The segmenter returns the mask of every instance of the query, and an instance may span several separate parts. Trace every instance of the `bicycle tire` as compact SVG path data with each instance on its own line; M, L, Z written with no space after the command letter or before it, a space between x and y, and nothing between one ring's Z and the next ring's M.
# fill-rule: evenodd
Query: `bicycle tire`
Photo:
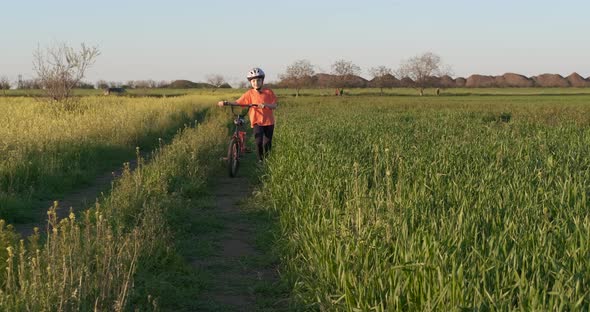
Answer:
M227 163L228 169L228 173L230 177L235 177L237 174L239 167L239 162L240 144L236 138L232 138L230 141L228 148L228 159Z

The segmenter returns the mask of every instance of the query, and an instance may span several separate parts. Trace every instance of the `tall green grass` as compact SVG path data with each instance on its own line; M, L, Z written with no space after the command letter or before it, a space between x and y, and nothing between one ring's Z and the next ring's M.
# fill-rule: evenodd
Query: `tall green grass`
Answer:
M41 237L37 234L24 241L18 240L11 228L0 221L0 267L4 273L0 276L0 311L88 311L159 310L159 300L144 289L140 291L134 288L136 272L162 266L166 260L174 256L174 224L170 223L169 215L200 191L206 182L211 170L217 167L226 136L227 116L217 113L195 128L185 128L178 133L170 145L158 150L148 165L139 160L139 168L132 172L127 171L114 185L110 195L94 208L79 215L71 214L69 218L56 221L54 208L49 211L49 229L46 237ZM138 298L139 293L146 297Z
M85 97L72 109L65 110L57 106L27 98L0 98L0 217L12 221L25 221L31 217L31 210L37 206L40 199L56 199L59 195L79 186L92 183L96 175L111 169L134 157L136 146L147 151L159 145L159 138L169 138L185 124L194 122L213 98L188 96L184 97L162 99L144 98L133 99L125 98Z
M277 113L276 141L262 189L266 204L280 216L286 276L290 278L301 301L318 310L372 311L477 310L588 310L590 306L590 208L588 200L590 193L590 109L588 96L549 97L519 96L431 98L379 97L339 98L313 97L283 101Z

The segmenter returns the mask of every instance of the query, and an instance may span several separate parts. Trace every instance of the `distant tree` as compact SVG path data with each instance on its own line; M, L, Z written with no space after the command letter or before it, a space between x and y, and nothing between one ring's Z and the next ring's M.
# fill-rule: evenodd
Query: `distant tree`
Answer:
M450 73L450 68L446 67L443 65L439 56L431 52L427 52L423 54L415 56L402 62L398 71L398 76L402 78L407 77L413 80L415 89L419 90L420 95L424 95L424 89L430 86L432 76L441 76Z
M340 88L348 86L351 81L353 77L351 76L359 75L361 70L360 67L350 61L345 60L341 59L333 63L331 67L332 67L332 74L335 75L333 83L334 87Z
M238 88L243 89L247 89L249 86L247 82L245 81L240 81L238 84Z
M46 96L53 101L64 102L68 102L71 98L72 91L84 77L87 70L94 62L96 58L100 53L97 47L89 47L82 43L78 51L64 43L56 43L43 49L39 46L33 54L33 65L35 73L40 81Z
M138 80L134 81L134 87L137 89L145 89L150 88L150 82L147 80Z
M393 72L392 69L382 65L383 66L374 67L370 69L369 68L369 72L375 82L375 86L380 88L380 93L382 96L383 92L383 88L388 86L387 84L386 77L392 75Z
M314 69L311 63L307 60L303 59L304 60L299 60L288 66L284 74L280 75L281 85L292 88L296 89L296 96L298 97L300 93L301 88L312 85L313 81L313 76L315 73Z
M95 88L93 84L87 82L81 81L77 84L76 88L85 89L93 89Z
M213 92L216 91L217 88L219 88L225 84L227 84L227 83L223 75L217 74L208 74L206 78L206 82L212 86L213 86Z
M0 77L0 90L3 90L3 93L6 94L6 91L10 89L11 88L11 84L9 79L7 77L3 76L4 77Z
M136 84L137 83L133 80L129 80L121 87L123 87L127 89L131 89L135 88Z
M108 82L104 80L98 80L96 83L96 88L99 89L107 89L109 86Z
M152 88L152 89L157 87L157 83L156 81L152 79L148 79L147 82L148 88Z
M39 79L26 79L24 80L20 80L20 84L18 87L18 89L41 89L42 87L41 83Z
M158 82L157 83L157 88L166 88L168 87L170 83L169 81L162 80Z

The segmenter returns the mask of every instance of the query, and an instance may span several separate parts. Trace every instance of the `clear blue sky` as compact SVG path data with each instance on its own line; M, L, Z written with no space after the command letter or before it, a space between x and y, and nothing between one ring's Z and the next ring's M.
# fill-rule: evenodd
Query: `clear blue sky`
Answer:
M496 75L514 71L528 76L546 73L557 73L565 76L575 71L585 77L590 75L589 1L581 0L550 1L546 0L445 0L387 1L381 0L299 1L259 0L208 0L204 1L170 0L89 1L81 0L0 0L0 74L14 81L19 73L25 78L32 78L32 53L38 45L45 46L56 40L78 46L81 42L98 46L102 53L93 67L88 70L86 80L93 82L97 80L120 81L147 79L162 80L185 79L203 82L208 74L221 74L234 83L241 80L250 67L261 66L272 80L290 64L299 59L307 59L321 72L329 72L332 63L339 59L349 60L361 67L363 76L369 78L368 69L381 64L396 69L402 60L427 51L435 52L453 69L455 76L467 76L474 73Z

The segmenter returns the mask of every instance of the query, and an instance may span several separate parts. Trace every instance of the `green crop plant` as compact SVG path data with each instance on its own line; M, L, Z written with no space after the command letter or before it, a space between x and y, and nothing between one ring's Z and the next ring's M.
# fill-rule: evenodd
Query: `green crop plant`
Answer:
M25 222L31 219L32 210L41 206L41 200L55 200L61 195L82 185L92 184L96 175L102 174L117 167L135 157L136 147L140 147L142 151L149 151L159 145L159 138L170 138L186 124L194 124L196 119L208 108L213 99L205 96L189 96L170 98L148 98L100 97L82 97L74 110L63 110L31 98L16 97L0 98L0 217L12 222Z
M514 310L587 310L590 306L590 211L588 199L590 192L590 108L587 104L590 97L583 95L548 97L539 96L415 97L313 97L285 100L277 114L276 142L261 189L265 204L279 216L285 276L291 279L297 297L312 309L337 311Z

